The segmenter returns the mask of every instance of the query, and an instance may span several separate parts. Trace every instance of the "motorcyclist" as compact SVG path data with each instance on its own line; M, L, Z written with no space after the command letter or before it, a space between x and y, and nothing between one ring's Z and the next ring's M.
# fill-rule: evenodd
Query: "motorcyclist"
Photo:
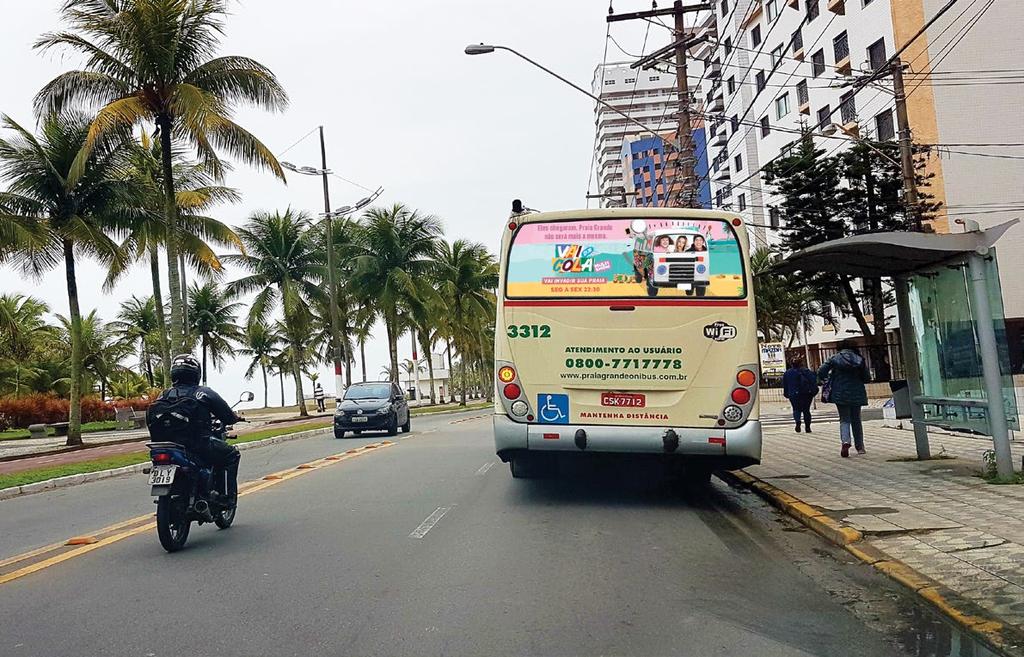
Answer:
M245 420L235 412L216 391L200 384L202 369L200 362L190 354L180 354L172 360L170 371L172 387L162 392L158 399L176 399L184 397L192 397L197 401L198 417L188 418L193 427L188 437L182 441L191 452L211 466L218 472L226 473L225 499L221 501L228 507L234 506L237 500L237 476L240 459L240 452L214 432L212 425L214 418L226 426Z

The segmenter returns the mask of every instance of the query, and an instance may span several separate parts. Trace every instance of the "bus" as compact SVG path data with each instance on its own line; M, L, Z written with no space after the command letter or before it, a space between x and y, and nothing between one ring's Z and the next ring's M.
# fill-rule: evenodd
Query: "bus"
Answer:
M516 479L552 475L558 459L579 453L649 454L681 466L685 477L705 483L714 471L760 463L761 449L758 392L758 346L747 231L742 219L728 212L690 209L627 208L514 214L503 231L495 336L495 402L493 426L496 451Z

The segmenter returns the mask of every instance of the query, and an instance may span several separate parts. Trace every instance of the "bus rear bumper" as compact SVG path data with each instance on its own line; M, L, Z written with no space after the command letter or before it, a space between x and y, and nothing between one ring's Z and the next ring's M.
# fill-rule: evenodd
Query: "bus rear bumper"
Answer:
M514 422L505 415L497 414L493 418L494 436L497 455L506 463L516 452L600 452L640 454L660 454L699 458L722 463L721 467L741 467L761 463L762 433L760 421L752 420L735 429L704 428L529 424Z

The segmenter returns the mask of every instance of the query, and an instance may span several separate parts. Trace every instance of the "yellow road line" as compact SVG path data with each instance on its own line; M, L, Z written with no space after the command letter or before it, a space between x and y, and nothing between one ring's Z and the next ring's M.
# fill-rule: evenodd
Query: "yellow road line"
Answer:
M155 528L156 522L152 521L125 531L107 536L94 543L75 548L0 576L0 585L4 584L120 541ZM256 492L323 468L314 468L299 470L293 469L281 472L281 479L260 482L254 485L250 485L239 491L239 497ZM330 461L319 459L309 463L325 466L341 462L397 444L387 441L380 443L375 443L336 455L338 459ZM0 566L19 562L61 547L66 547L64 541L47 546L4 560ZM111 525L92 534L97 535L124 527L152 517L152 513Z

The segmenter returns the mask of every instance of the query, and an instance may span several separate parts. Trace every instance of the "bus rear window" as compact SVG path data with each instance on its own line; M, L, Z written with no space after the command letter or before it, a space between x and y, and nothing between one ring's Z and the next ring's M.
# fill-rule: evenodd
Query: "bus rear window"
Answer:
M507 263L506 298L589 298L698 297L736 299L745 297L744 254L732 226L727 221L673 218L641 220L626 218L527 223L518 229L511 244Z

